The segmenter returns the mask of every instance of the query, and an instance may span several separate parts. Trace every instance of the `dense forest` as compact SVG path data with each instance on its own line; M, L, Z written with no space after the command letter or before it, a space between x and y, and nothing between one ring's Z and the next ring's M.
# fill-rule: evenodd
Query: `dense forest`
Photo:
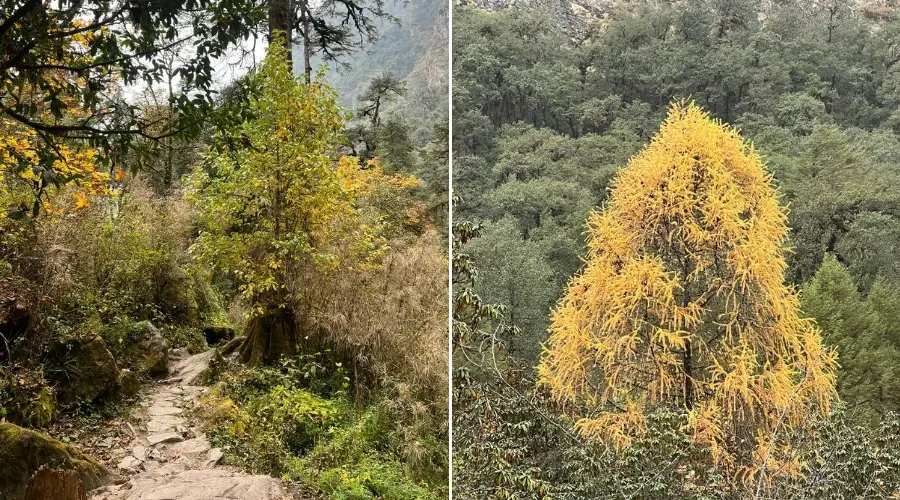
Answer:
M900 236L898 92L900 11L849 2L688 1L682 2L627 2L575 31L552 11L512 7L493 12L466 5L454 9L453 78L454 284L454 495L464 498L889 498L900 489L897 436L900 282L895 255Z
M0 1L0 396L0 498L13 499L276 498L430 499L447 497L447 224L448 128L421 88L370 64L352 110L345 108L323 65L340 65L379 45L380 35L409 9L421 13L420 2L387 6L381 1L304 2L223 0L176 2L50 2ZM408 122L395 109L401 98L406 109L423 108ZM406 54L422 59L424 48Z

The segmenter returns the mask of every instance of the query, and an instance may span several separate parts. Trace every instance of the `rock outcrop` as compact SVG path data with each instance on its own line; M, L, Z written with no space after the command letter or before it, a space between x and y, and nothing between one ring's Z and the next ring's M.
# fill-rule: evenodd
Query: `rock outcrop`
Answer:
M153 376L164 375L168 373L168 348L160 331L150 321L144 321L134 325L129 333L129 340L132 344L130 355L134 360L136 370L147 372Z
M54 469L72 470L87 490L105 485L114 480L116 476L88 455L69 445L65 444L39 432L23 428L7 422L0 422L0 498L11 500L20 500L24 498L30 479L42 466Z
M56 347L52 359L61 360L59 369L54 371L51 378L57 387L57 400L62 404L67 405L77 401L90 402L102 396L115 393L118 386L119 369L117 362L101 337L97 336L68 341Z
M135 373L127 369L122 369L119 374L118 379L118 390L120 395L127 398L135 395L139 392L141 385L141 381Z

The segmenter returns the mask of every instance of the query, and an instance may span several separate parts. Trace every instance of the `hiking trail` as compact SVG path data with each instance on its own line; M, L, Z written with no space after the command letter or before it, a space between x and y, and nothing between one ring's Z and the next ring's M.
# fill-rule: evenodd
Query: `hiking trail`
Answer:
M105 486L89 492L91 500L287 500L293 498L280 480L264 475L250 475L231 467L220 465L224 454L220 448L213 448L201 430L191 425L185 413L196 405L206 387L199 385L198 379L207 367L216 350L212 349L180 360L171 359L176 362L167 379L155 382L148 398L142 402L134 415L140 419L140 424L132 428L135 435L129 447L130 452L118 463L117 472L128 480L122 484Z

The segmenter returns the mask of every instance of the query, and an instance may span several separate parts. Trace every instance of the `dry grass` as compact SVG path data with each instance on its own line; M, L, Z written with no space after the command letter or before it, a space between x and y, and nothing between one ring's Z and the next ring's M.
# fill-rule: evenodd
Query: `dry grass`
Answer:
M316 276L294 276L289 285L293 290L302 289L300 311L301 331L322 331L328 343L353 354L357 363L381 381L415 388L412 392L428 397L427 401L434 401L445 408L448 381L447 288L447 258L441 247L439 235L432 232L401 246L400 241L377 266L360 269L353 269Z

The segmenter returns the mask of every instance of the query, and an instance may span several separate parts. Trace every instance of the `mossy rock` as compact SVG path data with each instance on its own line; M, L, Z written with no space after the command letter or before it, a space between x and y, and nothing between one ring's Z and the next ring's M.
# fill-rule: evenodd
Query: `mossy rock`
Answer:
M75 471L87 491L109 483L115 478L113 474L90 456L69 445L60 442L44 434L5 422L0 422L0 498L12 500L20 500L24 498L27 485L31 477L42 466Z
M168 373L168 345L159 330L149 321L140 322L106 327L103 334L113 345L116 358L120 365L128 368L137 374L164 375Z
M96 337L71 340L58 346L54 351L52 358L59 367L53 371L52 379L57 385L57 399L61 404L66 405L79 401L84 402L91 402L103 396L112 394L116 391L119 372L117 362L101 337Z
M196 325L199 321L200 314L194 280L185 270L176 266L169 268L160 283L156 299L161 311L175 323L185 325Z
M44 386L26 408L24 415L24 422L31 426L40 428L48 426L52 422L55 412L55 397L52 391Z
M168 346L159 330L150 321L142 321L134 325L129 336L133 348L131 355L137 359L135 369L140 372L145 372L151 375L164 375L168 373Z
M45 427L51 423L55 415L56 409L56 401L54 392L47 384L42 371L30 369L20 366L16 366L7 371L0 367L0 417L15 424L36 428Z
M119 374L118 381L118 389L121 396L128 398L135 396L140 390L141 382L137 374L127 369L122 369Z

